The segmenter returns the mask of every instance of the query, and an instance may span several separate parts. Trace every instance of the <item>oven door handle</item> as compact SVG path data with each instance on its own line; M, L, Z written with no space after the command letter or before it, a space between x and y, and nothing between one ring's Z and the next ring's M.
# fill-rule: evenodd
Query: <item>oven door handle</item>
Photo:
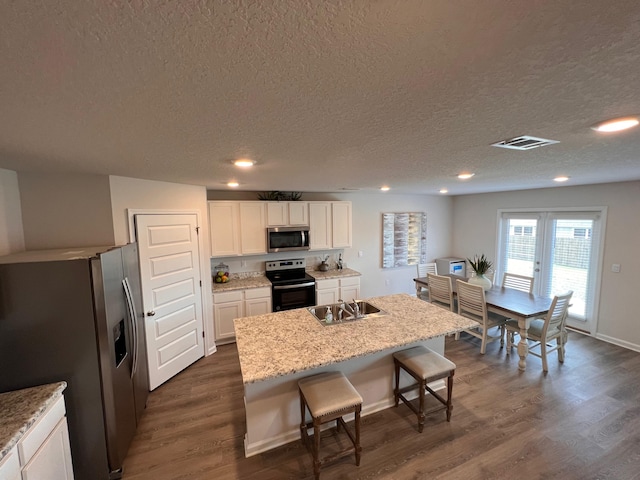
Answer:
M315 282L308 282L306 283L290 285L274 285L273 288L275 290L285 290L297 288L308 287L315 286Z

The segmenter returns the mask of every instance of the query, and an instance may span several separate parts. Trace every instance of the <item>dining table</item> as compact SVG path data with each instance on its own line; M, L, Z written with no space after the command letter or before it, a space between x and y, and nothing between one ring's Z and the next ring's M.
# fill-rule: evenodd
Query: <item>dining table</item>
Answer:
M517 345L517 349L519 357L519 369L523 372L526 368L526 359L529 349L528 340L528 330L532 320L543 317L548 313L552 303L552 298L532 294L512 288L508 288L494 285L491 289L485 291L485 300L488 312L492 312L502 316L517 320L520 331L520 339ZM428 277L418 277L414 279L418 295L422 288L428 288ZM467 277L450 274L446 274L452 279L453 296L457 295L457 287L456 280L468 281Z

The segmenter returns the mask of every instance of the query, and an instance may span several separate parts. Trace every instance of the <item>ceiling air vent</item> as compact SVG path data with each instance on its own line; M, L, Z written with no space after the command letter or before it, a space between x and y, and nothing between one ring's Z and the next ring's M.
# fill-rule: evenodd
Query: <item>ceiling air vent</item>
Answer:
M527 150L557 143L559 143L559 141L545 139L536 137L528 136L521 136L506 140L505 140L492 144L492 146L503 148L513 149L520 150Z

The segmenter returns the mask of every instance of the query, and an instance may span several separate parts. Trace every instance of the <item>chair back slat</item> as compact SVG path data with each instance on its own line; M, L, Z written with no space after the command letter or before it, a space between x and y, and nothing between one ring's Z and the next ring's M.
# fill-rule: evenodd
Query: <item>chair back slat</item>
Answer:
M470 284L463 280L458 279L457 281L458 312L459 314L483 323L487 316L487 309L485 299L484 290L482 286Z
M545 319L545 324L544 331L545 337L548 332L552 332L557 329L559 330L563 328L567 315L571 297L574 291L569 291L563 294L555 296L549 311Z
M428 281L429 301L434 304L441 306L446 306L449 310L453 311L454 302L453 301L453 291L450 277L436 275L432 273L427 273Z
M437 274L437 270L436 263L426 263L424 264L418 264L418 277L427 277L429 273L436 274Z
M506 288L510 288L519 290L527 292L532 295L533 291L534 283L534 278L532 277L516 274L505 272L503 278L502 286Z

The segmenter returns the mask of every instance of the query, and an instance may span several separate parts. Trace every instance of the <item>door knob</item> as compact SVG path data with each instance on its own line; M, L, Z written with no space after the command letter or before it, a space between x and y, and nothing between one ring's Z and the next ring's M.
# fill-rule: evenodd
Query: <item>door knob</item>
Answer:
M148 311L146 315L151 317L152 316L156 315L155 314L155 311L151 310L153 311Z

